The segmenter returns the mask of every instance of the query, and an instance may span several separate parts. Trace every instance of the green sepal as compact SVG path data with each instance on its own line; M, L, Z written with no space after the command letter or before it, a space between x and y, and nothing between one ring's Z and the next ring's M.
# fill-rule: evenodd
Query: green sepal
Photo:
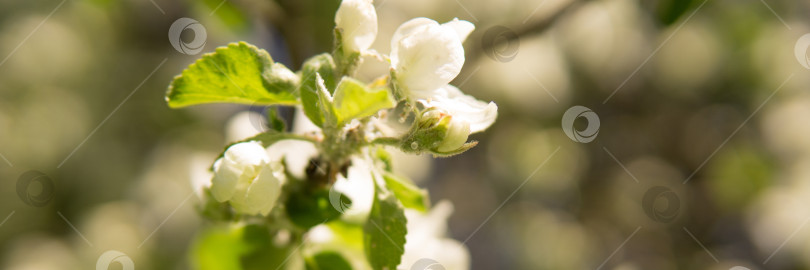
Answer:
M406 177L386 172L383 175L387 188L393 192L396 197L404 207L424 212L429 209L430 203L427 190L417 187L408 179Z

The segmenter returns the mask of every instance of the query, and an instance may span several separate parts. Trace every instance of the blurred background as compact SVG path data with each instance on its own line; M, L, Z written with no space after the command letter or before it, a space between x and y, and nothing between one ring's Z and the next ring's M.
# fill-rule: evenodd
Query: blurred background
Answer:
M380 32L373 48L382 53L390 52L389 40L396 27L410 18L425 16L443 23L456 17L475 23L476 29L465 43L467 59L463 71L453 83L467 93L499 105L499 119L487 132L472 136L481 144L463 155L444 159L398 156L397 169L430 190L432 201L451 200L456 208L449 222L450 235L470 247L472 269L771 269L810 269L810 114L810 73L806 48L795 48L801 37L810 32L810 2L777 0L495 0L376 0ZM234 41L245 40L267 50L274 59L296 70L307 57L331 49L337 0L75 0L13 1L0 1L0 269L91 269L101 253L113 249L126 253L140 269L188 269L187 250L202 221L194 210L200 201L194 194L190 179L199 179L224 145L246 131L234 127L234 121L260 122L244 112L262 109L236 105L206 105L170 111L163 98L171 78L199 57L174 50L167 37L170 25L182 16L195 19L207 30L202 53ZM577 105L589 108L599 121L587 121L582 116L568 125L560 125L565 111ZM563 129L580 132L595 124L599 131L587 144L568 137ZM372 63L361 68L361 77L372 78L383 67ZM193 31L180 37L186 42L195 38Z

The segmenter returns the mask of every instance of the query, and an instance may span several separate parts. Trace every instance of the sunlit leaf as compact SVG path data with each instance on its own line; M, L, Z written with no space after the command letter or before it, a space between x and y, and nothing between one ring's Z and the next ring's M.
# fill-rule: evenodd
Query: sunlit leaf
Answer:
M372 208L367 221L364 227L364 247L367 258L372 268L377 270L386 269L395 269L401 263L401 257L404 253L405 236L407 232L406 224L407 220L404 214L404 210L393 194L381 194L381 190L377 189L375 194Z
M384 173L383 175L386 185L394 194L404 207L424 212L429 208L429 200L427 191L416 186L408 179L402 176L396 175L392 173Z
M298 82L298 77L280 63L275 63L267 52L244 42L230 44L226 47L218 47L214 53L208 53L191 65L173 80L166 95L166 99L170 107L176 108L199 104L212 103L235 103L259 105L270 105L274 104L287 105L297 104L295 92Z
M318 91L318 74L322 78L324 82L323 86L331 93L335 88L335 74L334 76L335 64L331 56L325 53L312 57L305 62L301 71L301 83L299 87L299 91L301 96L301 100L304 110L305 115L315 124L320 127L323 127L324 117L319 106L320 102Z
M339 125L344 124L353 119L358 119L374 115L378 110L393 108L396 104L395 100L387 88L370 89L360 82L349 77L344 77L337 86L333 99L335 112Z

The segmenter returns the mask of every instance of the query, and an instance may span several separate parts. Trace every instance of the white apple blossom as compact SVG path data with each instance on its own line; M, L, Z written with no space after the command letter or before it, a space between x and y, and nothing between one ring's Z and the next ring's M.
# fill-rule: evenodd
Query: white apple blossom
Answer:
M280 193L282 184L285 179L281 165L275 162L271 162L264 147L258 142L251 141L232 145L225 151L224 156L214 163L214 176L212 180L211 192L215 199L221 202L230 201L231 206L238 212L251 215L259 214L267 215L275 205Z
M420 101L427 107L438 108L453 116L456 120L466 122L471 133L483 131L492 124L497 116L497 107L494 102L485 103L463 93L457 88L449 84L459 73L465 61L464 50L462 43L475 28L471 22L456 19L440 25L436 21L425 18L415 18L401 25L396 31L392 39L391 48L391 63L397 82L398 87L407 98Z
M342 29L342 38L343 50L347 53L356 52L360 53L368 49L375 40L378 30L376 11L371 0L343 0L336 14L335 18L336 28Z
M413 210L406 209L405 213L408 221L407 226L408 233L406 236L405 251L398 269L410 269L418 260L428 259L437 262L446 269L469 269L470 261L470 257L469 252L463 244L453 239L446 237L447 229L447 219L453 211L453 205L448 201L441 201L426 214Z
M452 81L459 73L465 61L464 50L462 43L475 27L472 23L456 19L440 25L436 21L425 18L415 18L404 23L396 30L391 41L391 65L395 72L399 87L403 89L407 96L415 98L430 98L433 92Z

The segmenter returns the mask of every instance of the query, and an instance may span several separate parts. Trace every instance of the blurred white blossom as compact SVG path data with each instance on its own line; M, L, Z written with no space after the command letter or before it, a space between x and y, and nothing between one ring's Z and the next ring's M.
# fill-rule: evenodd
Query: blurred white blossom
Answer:
M446 269L469 269L470 265L470 257L469 252L463 244L453 239L446 237L447 231L447 219L453 211L453 205L448 201L440 201L427 213L423 213L413 210L406 209L405 213L408 220L407 227L408 233L406 237L405 252L400 263L399 268L409 269L413 264L421 259L431 259L436 261Z

